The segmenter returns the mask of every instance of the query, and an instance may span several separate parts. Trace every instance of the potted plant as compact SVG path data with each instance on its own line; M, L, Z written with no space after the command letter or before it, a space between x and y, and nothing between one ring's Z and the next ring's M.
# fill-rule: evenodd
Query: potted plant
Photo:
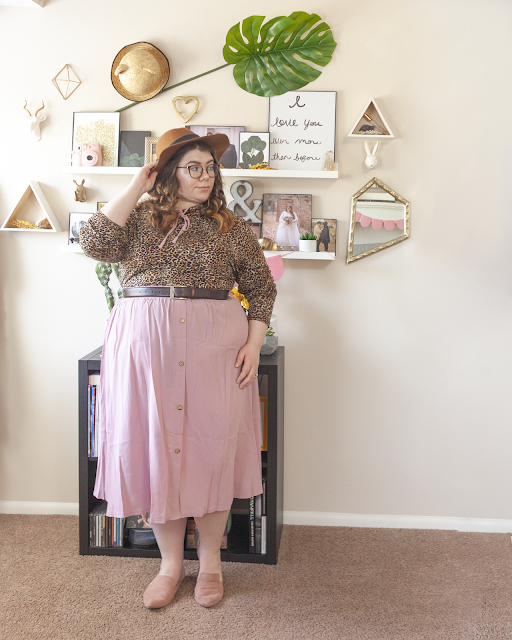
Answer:
M299 251L310 252L317 252L317 240L315 236L311 233L301 234L299 241Z

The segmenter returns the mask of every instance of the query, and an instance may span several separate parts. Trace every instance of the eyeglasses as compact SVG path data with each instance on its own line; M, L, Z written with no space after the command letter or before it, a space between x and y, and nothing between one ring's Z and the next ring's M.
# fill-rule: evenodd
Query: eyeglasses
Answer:
M203 174L204 168L199 165L192 165L185 167L177 167L180 168L186 168L192 178L199 179ZM209 177L214 178L217 176L220 167L216 164L210 164L206 169L207 173Z

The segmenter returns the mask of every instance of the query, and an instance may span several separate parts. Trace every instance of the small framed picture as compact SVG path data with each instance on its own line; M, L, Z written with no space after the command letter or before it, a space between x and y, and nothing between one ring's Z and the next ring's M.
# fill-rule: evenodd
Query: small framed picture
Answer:
M311 232L312 208L312 196L308 194L264 194L262 206L262 234L264 238L269 238L277 244L279 250L298 250L300 235Z
M261 231L262 225L260 224L250 224L249 226L255 235L257 239L260 239L261 237Z
M118 166L118 161L120 118L120 112L74 112L73 119L72 151L77 148L79 144L92 143L101 145L102 165L110 167Z
M69 220L68 244L79 244L79 233L81 228L86 224L88 220L94 213L85 213L81 212L79 213L69 213Z
M149 131L120 131L119 158L119 166L124 167L142 167L145 163L145 138L150 137L152 133Z
M240 146L238 167L244 169L248 169L263 162L268 163L269 159L269 150L270 136L269 132L241 132L239 136Z
M336 255L336 243L337 221L333 219L313 218L312 221L312 232L317 241L317 252L325 251Z
M152 162L157 162L156 147L159 137L154 137L148 136L150 137L145 137L145 145L144 164L148 164Z
M211 135L218 133L222 133L228 136L230 143L229 147L224 153L221 158L217 158L217 162L224 168L229 169L233 169L238 167L238 154L240 146L240 141L239 139L240 133L245 131L245 126L209 126L187 125L187 128L201 137Z
M97 202L97 206L96 210L99 211L108 203L106 202Z

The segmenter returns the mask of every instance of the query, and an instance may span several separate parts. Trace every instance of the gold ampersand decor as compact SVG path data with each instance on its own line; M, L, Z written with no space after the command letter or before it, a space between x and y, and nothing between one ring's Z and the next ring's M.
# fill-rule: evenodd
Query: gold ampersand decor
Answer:
M199 101L196 97L190 96L186 97L178 96L173 99L172 104L175 111L184 122L186 123L194 116L197 111L199 107ZM176 105L176 101L183 101L185 105L191 101L195 101L195 106L190 114L186 117L180 112Z

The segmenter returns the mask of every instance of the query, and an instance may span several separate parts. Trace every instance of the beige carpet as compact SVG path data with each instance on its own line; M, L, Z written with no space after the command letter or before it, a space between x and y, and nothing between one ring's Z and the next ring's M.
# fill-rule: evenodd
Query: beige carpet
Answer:
M273 640L456 640L512 639L512 550L509 535L452 532L299 526L284 526L279 562L274 566L224 563L225 598L214 609L203 609L192 598L199 563L186 561L187 575L173 602L162 610L148 611L142 606L142 592L157 571L159 560L84 556L78 556L78 518L69 516L40 516L0 515L0 640L130 640L138 638L164 639Z

